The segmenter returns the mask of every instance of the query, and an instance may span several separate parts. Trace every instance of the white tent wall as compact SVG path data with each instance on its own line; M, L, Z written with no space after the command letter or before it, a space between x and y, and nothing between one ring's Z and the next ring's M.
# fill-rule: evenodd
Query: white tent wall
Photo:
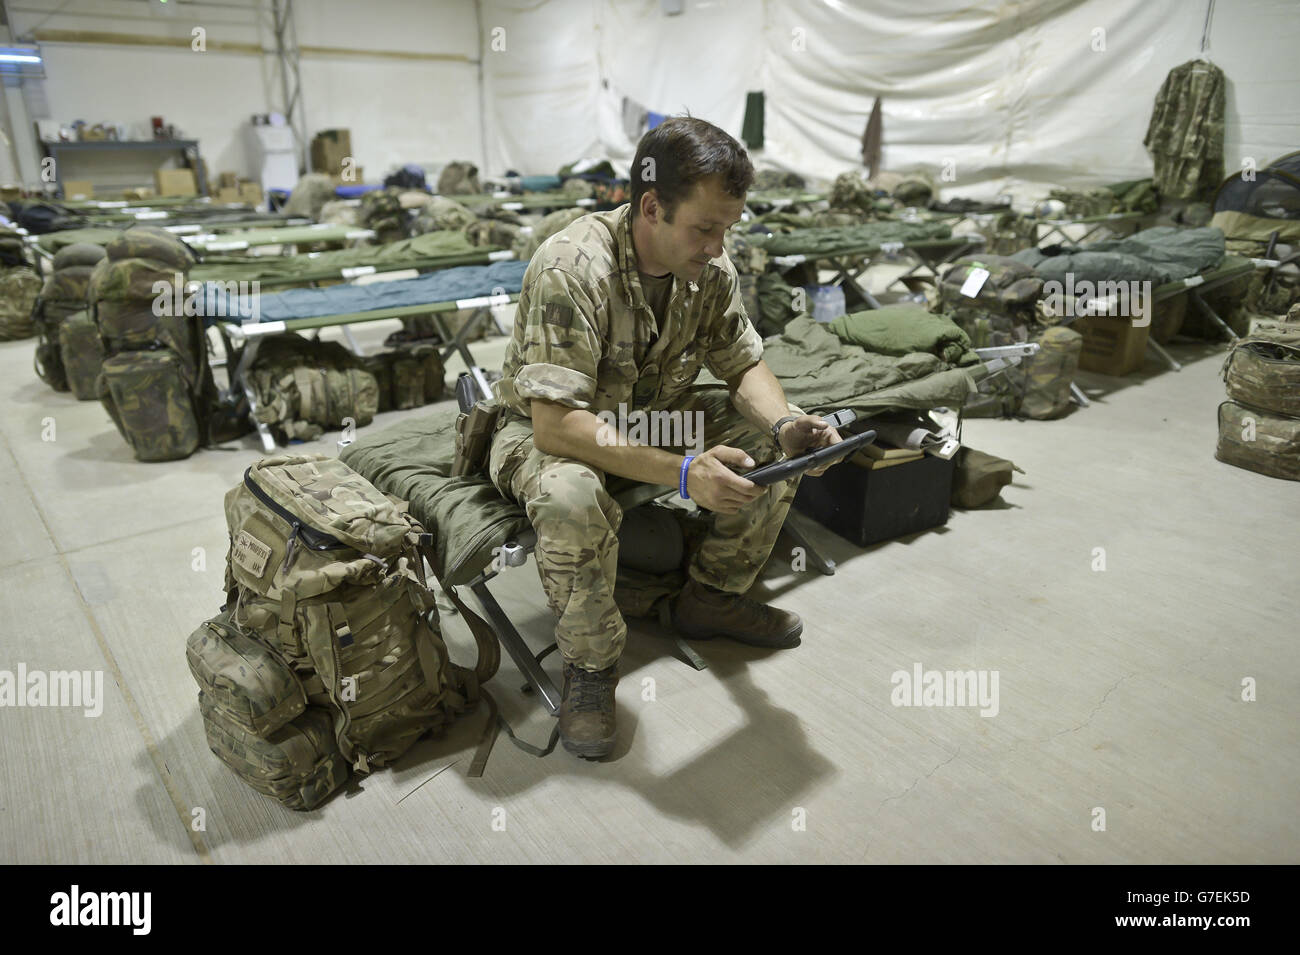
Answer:
M528 39L484 59L489 169L545 173L586 154L630 161L633 149L618 120L624 95L659 113L691 112L739 135L747 91L766 92L765 148L752 154L761 166L787 168L824 181L861 164L859 142L875 95L883 96L885 168L928 172L948 194L1041 196L1052 185L1083 187L1151 174L1151 162L1142 144L1157 91L1171 68L1198 55L1208 5L1198 0L1029 0L990 2L887 0L687 0L682 15L665 17L658 0L483 0L486 33L490 22ZM1228 76L1225 161L1231 171L1247 156L1262 164L1299 144L1300 22L1293 0L1234 0L1216 4L1206 53Z
M159 114L186 136L198 140L211 176L222 170L254 174L245 129L251 114L283 109L270 0L178 3L174 12L163 13L141 0L73 0L58 5L10 0L15 35L36 31L46 62L46 79L36 81L49 118L66 125L77 119L125 123L135 136L149 136L149 117ZM474 0L369 0L363 6L349 0L296 0L297 41L304 48L300 62L307 133L336 126L351 129L354 158L371 180L406 162L437 164L453 158L479 159L482 152L478 96L477 29ZM190 43L194 27L204 28L207 50L122 42L68 42L73 35L128 35ZM222 43L240 44L238 51L221 50Z
M560 166L579 157L601 153L596 110L599 71L595 42L595 19L591 0L552 2L481 0L481 53L483 69L486 171L497 175L511 168L525 174L554 173Z
M406 163L438 166L456 158L479 161L482 153L477 55L478 31L473 0L365 0L299 0L294 4L299 45L342 50L383 50L384 56L303 53L300 64L307 129L349 128L356 161L369 181L380 181L387 172Z

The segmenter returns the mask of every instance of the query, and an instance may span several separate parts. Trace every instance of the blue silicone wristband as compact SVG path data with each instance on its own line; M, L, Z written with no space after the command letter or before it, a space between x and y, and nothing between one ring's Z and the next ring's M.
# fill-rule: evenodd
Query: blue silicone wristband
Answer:
M689 467L695 456L686 456L681 467L679 482L679 491L681 498L689 500L690 498L687 488L688 474Z

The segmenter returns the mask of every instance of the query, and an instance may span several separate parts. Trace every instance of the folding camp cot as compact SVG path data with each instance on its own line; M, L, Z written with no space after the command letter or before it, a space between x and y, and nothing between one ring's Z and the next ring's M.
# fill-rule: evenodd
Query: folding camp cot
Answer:
M1204 299L1202 294L1249 274L1256 269L1270 270L1278 268L1280 261L1260 258L1242 259L1228 255L1218 267L1211 271L1159 286L1152 290L1152 300L1156 304L1167 302L1181 294L1186 294L1189 302L1213 325L1225 333L1230 341L1236 341L1239 337ZM1159 343L1148 338L1148 348L1153 351L1175 371L1180 371L1182 366Z
M454 423L460 408L453 406L402 422L360 442L341 448L340 458L384 492L409 503L410 512L429 535L421 551L476 637L482 639L484 627L512 658L543 705L553 716L558 712L562 697L540 662L555 649L554 643L535 654L487 586L500 573L525 564L537 541L523 508L502 496L484 475L450 477L454 448ZM659 498L676 494L676 489L610 478L611 495L624 512ZM981 376L1018 361L1013 348L993 349L1000 357L964 371ZM487 617L487 622L471 612L454 591L464 585L475 595ZM707 664L680 638L676 643L690 665L702 670ZM787 519L785 531L804 541L796 519ZM828 395L830 406L852 406L855 402ZM832 574L835 566L827 560L817 569ZM1036 346L1021 346L1020 356L1032 354ZM938 372L942 376L961 375L961 369ZM898 391L891 386L880 393ZM891 406L886 400L878 408Z
M594 209L598 203L597 199L589 197L578 197L561 192L517 194L506 192L491 194L480 194L447 196L474 211L485 208L494 208L511 212L552 210L573 207Z
M1152 305L1159 305L1168 302L1180 295L1186 295L1189 303L1199 311L1210 323L1222 331L1232 342L1239 337L1204 299L1202 294L1248 275L1256 269L1274 270L1281 262L1262 258L1248 259L1226 256L1219 266L1210 271L1175 280L1155 287L1151 292ZM1109 315L1117 303L1112 299L1091 298L1078 304L1088 315ZM1165 348L1152 338L1148 337L1147 348L1174 371L1180 371L1182 366Z
M246 377L256 357L261 340L268 336L288 332L302 332L340 326L354 351L360 351L346 326L388 319L398 319L427 315L431 317L445 346L440 353L445 363L452 353L459 353L467 367L475 365L466 341L483 321L493 321L491 307L517 302L518 293L505 293L454 300L393 307L360 312L264 322L241 323L236 319L219 319L216 323L228 356L238 355L230 376L232 385L241 389L249 401L251 418L268 453L275 449L275 441L268 427L256 418L256 396ZM471 316L454 335L445 324L446 314L462 310L472 310Z
M223 234L210 233L206 234L181 236L192 249L202 252L238 251L264 246L328 243L374 238L376 234L373 230L326 223L318 223L313 225L248 230Z
M926 239L907 242L899 241L873 242L856 247L842 248L830 253L821 252L772 256L770 261L779 268L790 268L804 263L825 264L837 272L832 284L852 289L869 308L880 308L880 303L858 280L872 267L883 260L896 260L904 256L913 263L905 272L888 283L887 288L914 276L922 268L929 272L915 277L937 281L939 268L965 255L977 251L985 241L979 236L954 236L947 239ZM798 235L798 231L785 234L787 239Z
M99 211L161 207L210 207L216 209L250 209L248 203L217 203L206 197L186 196L153 196L144 198L111 200L107 199L59 200L61 204L67 208L83 212L92 213Z
M820 202L827 198L827 194L798 190L773 190L762 192L751 192L747 195L745 209L752 216L759 214L758 210L771 211Z
M188 275L192 281L226 281L257 280L261 288L316 287L322 282L351 281L366 275L412 270L422 273L464 265L484 265L515 259L514 251L485 246L463 253L411 257L386 261L378 257L385 246L375 246L376 257L359 257L350 265L313 268L314 253L272 258L272 264L277 267L288 262L284 275L261 275L256 272L257 263L248 263L248 271L241 274L240 264L212 260L196 265Z
M223 231L244 231L271 223L284 226L309 226L312 220L304 218L287 218L268 214L265 218L246 219L242 217L228 222L180 223L155 222L148 220L134 220L118 222L106 222L79 229L72 229L30 236L25 239L36 254L45 259L51 259L62 248L77 242L104 245L131 226L140 224L155 225L184 239L188 236L216 235Z
M1056 236L1058 241L1076 245L1108 238L1121 238L1140 230L1151 215L1139 212L1129 212L1063 219L1044 219L1036 222L1035 245L1041 245ZM1083 227L1083 235L1072 238L1064 230L1074 227Z

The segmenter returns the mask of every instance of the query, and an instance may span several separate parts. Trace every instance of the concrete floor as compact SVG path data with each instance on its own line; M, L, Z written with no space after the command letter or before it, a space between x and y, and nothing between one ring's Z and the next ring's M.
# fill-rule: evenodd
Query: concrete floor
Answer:
M994 510L954 511L946 528L863 550L820 528L814 541L840 564L835 577L793 571L784 537L757 589L806 619L803 647L773 654L718 641L699 647L710 668L698 673L672 657L672 643L650 625L634 623L619 689L620 748L609 762L588 765L560 751L540 761L499 740L483 779L465 778L481 713L310 813L294 813L248 789L208 752L183 651L187 634L218 608L226 538L221 498L259 453L249 438L238 451L203 451L180 463L137 464L100 406L49 391L31 372L31 343L0 344L0 481L7 519L0 545L0 668L103 670L103 715L58 708L0 709L0 862L899 862L1236 863L1300 861L1295 795L1300 789L1300 673L1294 576L1300 564L1300 488L1214 460L1222 346L1175 346L1182 373L1156 367L1125 380L1083 376L1096 403L1054 422L968 421L967 443L1012 459L1025 470ZM983 718L974 708L893 706L891 673L923 669L998 671L999 713ZM510 569L494 589L540 648L549 619L534 570ZM517 691L521 678L507 660L492 686L520 734L543 741L552 721ZM470 643L459 619L443 623L462 660ZM474 346L483 364L500 363L504 339ZM373 345L395 326L381 322L358 337ZM1243 679L1257 680L1257 702L1241 700ZM361 434L381 429L411 411L384 415ZM333 435L304 450L335 451Z

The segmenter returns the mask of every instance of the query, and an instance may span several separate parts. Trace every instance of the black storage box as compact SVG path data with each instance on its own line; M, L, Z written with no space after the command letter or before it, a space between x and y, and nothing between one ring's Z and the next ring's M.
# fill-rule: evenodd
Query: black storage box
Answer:
M914 533L945 524L948 518L955 462L927 454L923 459L882 468L869 469L858 466L852 460L840 462L820 477L804 477L800 483L793 506L851 542L863 546Z

